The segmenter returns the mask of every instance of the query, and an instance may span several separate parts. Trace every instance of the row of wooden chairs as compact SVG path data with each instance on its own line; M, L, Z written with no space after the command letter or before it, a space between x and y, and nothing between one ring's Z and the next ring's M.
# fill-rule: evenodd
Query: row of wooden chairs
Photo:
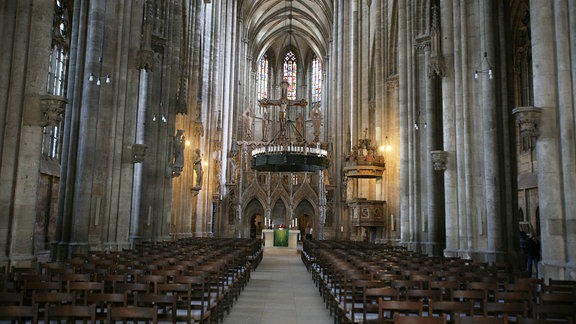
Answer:
M65 262L40 264L36 269L15 268L4 274L0 294L1 315L22 312L32 313L40 320L46 316L54 316L55 308L88 313L87 307L94 307L96 319L102 321L120 311L131 314L141 308L156 309L155 320L169 322L217 322L222 320L249 280L251 271L256 268L262 257L261 241L241 239L186 239L172 242L145 243L131 250L100 252L94 252L87 256L76 256Z
M87 306L81 305L59 305L53 306L47 309L43 316L38 316L38 305L29 306L0 306L0 320L22 321L32 323L50 323L54 321L78 321L80 320L91 323L95 323L98 321L97 316L96 305L91 305ZM105 323L114 323L121 320L124 324L127 320L134 321L143 321L147 323L158 323L158 313L157 306L147 307L124 306L120 307L110 305L107 309Z
M566 322L574 321L574 309L576 309L576 283L568 281L551 281L546 285L541 280L522 278L505 267L452 258L429 257L400 248L383 245L357 245L353 242L321 241L304 241L302 257L336 323L350 322L361 323L393 321L394 312L387 312L391 307L388 303L407 303L422 302L423 312L434 317L446 316L449 322L460 321L459 317L487 317L495 319L543 319L553 319Z

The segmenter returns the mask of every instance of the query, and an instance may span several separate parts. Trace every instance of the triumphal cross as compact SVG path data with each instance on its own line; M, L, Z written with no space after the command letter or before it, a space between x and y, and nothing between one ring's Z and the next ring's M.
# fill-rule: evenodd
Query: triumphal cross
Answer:
M260 106L276 106L280 108L279 115L280 129L278 133L278 137L274 139L285 140L287 139L286 132L286 125L288 118L288 108L291 106L298 106L303 107L307 106L307 102L305 99L297 100L292 100L288 99L288 88L289 84L285 79L280 83L281 89L281 98L276 100L272 100L265 98L259 100Z

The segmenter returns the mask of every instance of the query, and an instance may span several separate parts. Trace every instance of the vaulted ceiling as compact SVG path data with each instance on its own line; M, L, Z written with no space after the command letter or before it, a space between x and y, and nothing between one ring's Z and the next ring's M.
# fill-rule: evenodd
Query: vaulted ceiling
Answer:
M255 62L266 51L277 57L269 57L273 62L278 60L277 56L282 55L287 48L291 48L304 59L310 57L314 52L322 61L326 56L331 36L331 31L333 23L333 0L243 0L240 6L241 15L245 28L244 36L249 46L251 54Z

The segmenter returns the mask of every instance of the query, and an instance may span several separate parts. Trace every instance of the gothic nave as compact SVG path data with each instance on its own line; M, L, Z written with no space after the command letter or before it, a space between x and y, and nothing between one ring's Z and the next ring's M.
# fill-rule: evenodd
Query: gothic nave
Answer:
M61 260L86 251L115 251L133 247L135 243L199 237L236 238L260 237L263 229L281 225L304 232L310 223L314 239L356 241L398 245L433 256L454 256L521 267L520 230L541 240L540 277L576 280L576 35L576 1L518 0L89 0L19 0L0 3L0 266L27 265L39 260ZM270 152L276 147L291 149L296 160L303 151L317 154L294 167L259 165L257 152Z

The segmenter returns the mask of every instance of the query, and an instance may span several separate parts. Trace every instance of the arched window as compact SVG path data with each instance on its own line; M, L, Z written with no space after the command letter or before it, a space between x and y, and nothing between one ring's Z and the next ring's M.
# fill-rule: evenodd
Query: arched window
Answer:
M259 62L258 70L257 91L257 99L268 98L268 66L269 62L266 54L264 54Z
M66 85L68 68L70 29L70 19L66 2L62 0L55 0L55 7L52 31L52 44L49 59L49 63L47 79L47 86L46 90L47 94L63 97L66 97ZM54 159L60 159L62 131L63 127L62 122L58 123L59 124L44 126L42 152L43 155Z
M296 90L297 82L296 84L297 67L296 56L292 51L288 51L284 57L283 74L283 79L287 81L289 85L288 88L287 95L288 99L292 100L296 100Z
M315 55L312 61L312 102L318 102L321 100L322 88L322 66L320 61L316 55Z

